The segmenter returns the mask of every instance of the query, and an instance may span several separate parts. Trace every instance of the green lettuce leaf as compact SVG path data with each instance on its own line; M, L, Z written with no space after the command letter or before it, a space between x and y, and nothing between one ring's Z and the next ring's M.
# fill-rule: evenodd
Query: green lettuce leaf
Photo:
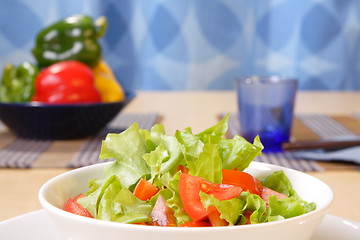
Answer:
M225 219L229 224L231 226L235 225L239 220L239 218L243 213L244 211L245 201L238 198L234 198L229 200L225 200L221 201L203 192L200 192L200 197L203 204L206 209L210 206L215 206L220 213L220 217L221 219Z
M150 222L150 216L152 209L152 205L146 201L142 201L137 198L126 188L122 188L118 194L115 197L107 199L104 198L104 200L113 205L115 204L120 206L122 210L122 214L119 214L114 221L124 223L133 223Z
M149 151L151 151L155 150L158 145L160 144L161 138L164 134L165 136L165 130L164 125L160 124L155 124L151 129L150 131L144 129L140 129L140 131L144 138Z
M252 224L263 223L268 221L268 217L270 213L268 211L266 203L259 195L253 194L250 193L246 191L247 192L242 192L240 196L240 199L244 200L246 203L243 210L243 213L246 213L246 211L249 211L253 213L250 216L250 223Z
M150 220L150 215L152 207L149 203L140 200L133 195L128 189L123 187L118 177L113 175L102 185L95 190L89 193L84 197L79 199L78 202L80 204L90 212L95 218L110 221L125 223L132 223L145 222Z
M281 171L276 171L274 172L270 175L262 179L261 180L262 185L280 193L290 196L294 194L295 192L290 181L286 175L285 175L284 171L280 170Z
M300 200L296 197L291 197L278 199L275 195L269 197L269 211L273 217L278 217L280 216L286 219L289 218L302 215L306 213L315 209L315 205L314 203L310 203L310 204L304 201Z
M180 144L174 136L167 135L163 135L161 144L162 143L168 152L170 157L165 161L162 162L161 169L161 173L172 172L176 172L176 170L179 164L183 159L182 149Z
M169 155L168 152L163 145L164 144L159 144L152 152L144 154L143 157L145 161L146 161L150 168L151 173L151 177L150 182L152 182L155 177L161 173L162 163L167 161L169 159Z
M128 187L134 184L143 176L150 174L150 169L146 162L142 157L147 151L147 149L143 135L140 132L137 123L134 123L126 130L119 134L108 134L102 144L99 159L105 159L112 158L116 160L106 169L106 175L108 176L117 175L120 179L121 183L124 187Z
M183 160L182 147L178 140L177 140L175 136L167 135L165 132L164 126L159 124L155 124L152 128L146 140L147 144L149 148L149 155L154 154L155 157L161 153L161 161L162 162L158 161L157 166L158 170L158 174L162 173L171 172L176 172L176 169L180 162ZM163 148L156 150L162 144ZM150 156L146 156L148 161Z
M85 197L78 199L78 203L81 205L90 212L93 217L96 218L98 217L98 210L100 201L105 192L109 185L111 185L114 181L118 181L117 177L114 174L101 184L99 184L99 182L94 179L89 182L90 187L90 191L87 193Z
M247 168L249 165L257 156L261 155L261 150L262 152L263 147L258 136L254 140L254 144L252 144L244 138L240 136L236 135L233 139L228 139L222 138L219 143L221 156L223 160L223 169L234 169L236 168L241 171Z
M279 199L275 196L269 196L269 209L272 217L278 217L280 216L284 218L289 218L301 215L314 210L316 207L315 203L309 203L301 199L292 186L291 182L285 174L283 170L273 172L271 175L261 179L262 185L271 189L289 196L288 198L283 198Z
M208 181L217 183L221 183L222 179L222 160L219 152L219 148L217 144L205 144L202 152L199 157L196 161L192 161L187 163L189 170L189 174L192 175L201 177Z
M203 142L199 137L193 134L192 134L191 130L187 129L189 130L180 131L176 131L175 136L181 145L181 150L182 148L183 155L186 161L187 162L196 161L194 160L198 159L203 150L204 143Z
M216 137L220 138L226 134L228 130L228 121L230 114L228 114L222 118L218 123L211 127L197 134L197 136L202 137L204 137L208 135L216 136Z
M164 174L159 181L161 181L161 185L165 187L164 189L159 192L167 200L166 202L169 207L173 209L175 218L176 218L177 224L179 225L183 223L191 221L191 219L188 214L184 211L184 208L182 202L180 198L178 186L180 176L181 172L177 172L174 176L169 173Z

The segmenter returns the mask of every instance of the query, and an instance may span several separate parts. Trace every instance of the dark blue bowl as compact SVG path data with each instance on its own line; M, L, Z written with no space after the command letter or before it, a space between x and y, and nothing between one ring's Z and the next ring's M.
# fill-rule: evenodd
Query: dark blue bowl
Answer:
M110 103L82 104L52 105L35 103L0 103L0 120L13 132L20 137L34 139L45 139L60 140L82 138L96 134L108 124L136 95L133 93L127 93L125 101Z

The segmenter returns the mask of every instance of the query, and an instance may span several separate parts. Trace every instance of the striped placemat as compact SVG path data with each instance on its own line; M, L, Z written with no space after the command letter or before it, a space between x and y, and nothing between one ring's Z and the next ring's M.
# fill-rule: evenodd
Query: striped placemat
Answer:
M353 114L354 117L360 120L360 113L357 112Z
M291 141L311 141L322 140L341 139L358 136L360 135L360 113L357 117L353 116L332 116L321 114L299 114L295 116L292 132L292 137ZM295 152L291 151L284 151L286 152L274 153L263 153L263 155L256 158L256 161L274 164L302 171L322 171L327 170L326 164L307 159L302 159L296 156ZM239 119L237 114L231 114L229 120L229 132L230 137L240 134L240 128ZM224 117L224 114L220 115Z
M47 140L35 140L27 139L17 138L9 144L3 149L0 152L0 167L5 168L31 168L33 162L35 162L39 155L48 149L52 142L53 141Z
M46 161L46 164L39 163L39 159L42 154L50 149L53 145L61 143L61 141L41 140L23 139L14 137L14 141L11 141L0 150L0 168L19 168L46 167L69 167L74 168L89 165L100 161L98 158L102 139L104 139L107 133L117 133L122 131L129 127L132 123L137 122L140 128L149 129L156 123L159 121L159 115L155 113L139 114L125 114L121 113L115 118L100 132L94 136L86 139L73 159L61 159L62 162L56 161ZM63 162L67 160L67 164Z

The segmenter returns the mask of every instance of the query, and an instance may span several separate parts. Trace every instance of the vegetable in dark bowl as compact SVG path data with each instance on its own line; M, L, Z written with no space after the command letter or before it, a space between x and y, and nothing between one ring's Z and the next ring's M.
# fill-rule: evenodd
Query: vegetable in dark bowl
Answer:
M126 98L122 101L110 103L75 104L63 104L53 105L33 102L21 103L0 103L0 120L13 132L20 137L34 139L45 139L60 140L82 138L96 134L102 129L135 97L135 93L126 93Z
M43 67L49 66L60 61L69 60L78 60L92 67L94 67L101 60L102 50L98 40L105 34L107 26L107 19L104 17L100 17L94 21L90 16L77 14L75 15L69 16L54 23L41 30L36 37L35 45L32 52L39 65Z

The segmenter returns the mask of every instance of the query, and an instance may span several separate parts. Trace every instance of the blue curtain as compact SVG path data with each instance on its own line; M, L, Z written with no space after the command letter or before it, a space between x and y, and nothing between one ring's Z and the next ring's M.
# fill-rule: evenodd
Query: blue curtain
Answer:
M261 75L280 74L298 78L300 82L300 89L313 90L360 90L360 48L360 1L354 0L208 0L59 0L0 0L0 68L7 62L18 63L24 61L34 61L31 52L36 34L41 28L63 17L77 13L89 14L94 18L103 15L108 18L109 26L107 33L101 41L104 52L103 57L111 66L125 89L170 90L205 89L233 89L233 79L238 77L257 74Z

